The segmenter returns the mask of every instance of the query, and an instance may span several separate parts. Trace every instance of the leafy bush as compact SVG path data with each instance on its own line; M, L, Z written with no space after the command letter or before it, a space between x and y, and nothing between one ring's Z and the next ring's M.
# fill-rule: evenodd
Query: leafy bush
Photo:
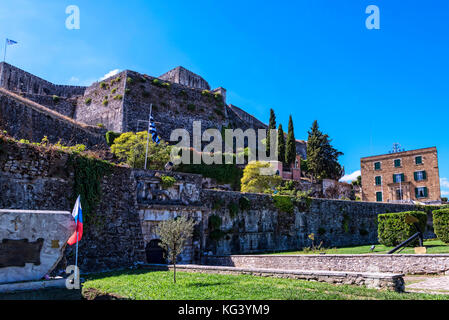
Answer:
M194 104L188 104L187 109L192 112L195 111L196 108Z
M125 90L126 95L127 93L128 95L131 91L131 89L127 88Z
M119 94L115 96L112 98L115 100L122 100L123 98L123 96Z
M241 180L242 192L262 193L267 191L271 192L271 190L277 187L281 184L282 180L278 175L262 175L260 171L266 168L266 169L270 168L270 163L267 162L251 161L245 168L243 172L243 176Z
M406 217L411 216L417 218L420 229L424 232L426 227L427 219L427 215L425 212L417 211L411 211L407 212L393 213L382 214L378 215L378 239L380 243L386 246L395 246L406 240L417 232L413 224L406 223ZM416 241L409 245L416 245L418 241Z
M100 88L103 89L104 89L108 86L107 85L105 82L101 82L100 84Z
M163 189L167 189L172 187L176 182L176 180L175 178L170 176L164 176L166 175L162 176L161 177L161 184Z
M187 173L200 174L206 177L214 179L220 184L230 184L233 190L240 191L240 182L243 175L243 170L233 163L225 163L225 157L223 154L222 164L203 164L205 163L197 164L181 164L175 168L176 171L181 172ZM190 159L192 159L194 151L191 150Z
M162 87L167 88L165 89L169 89L171 86L171 84L167 82L163 82L165 83L162 83Z
M111 131L108 131L105 136L107 144L110 146L115 142L113 141L121 135L121 133L119 133Z
M127 77L127 81L126 79L127 84L133 84L134 80L130 77Z
M287 196L286 196L277 195L273 196L273 199L275 207L281 211L281 212L290 213L294 213L294 207L293 202L291 197Z
M210 97L211 96L211 92L208 90L203 90L202 93L203 97L204 96Z
M92 100L92 98L88 98L86 99L85 100L85 104L87 105L91 104Z
M135 168L144 168L147 140L147 132L144 131L136 133L130 132L124 133L114 140L114 143L111 147L111 152L115 154L119 159L124 161L132 167ZM162 141L158 145L150 139L148 147L148 168L154 170L163 170L165 165L170 159L171 147L166 142Z
M109 100L103 100L102 104L103 106L107 106L109 102L107 101Z
M444 242L449 244L449 209L442 209L438 210L434 210L433 213L433 223L434 231L438 238L439 239Z
M54 103L58 103L60 101L60 97L56 95L52 95L54 96L52 98Z
M111 94L112 94L116 93L117 89L118 88L114 88L111 90Z

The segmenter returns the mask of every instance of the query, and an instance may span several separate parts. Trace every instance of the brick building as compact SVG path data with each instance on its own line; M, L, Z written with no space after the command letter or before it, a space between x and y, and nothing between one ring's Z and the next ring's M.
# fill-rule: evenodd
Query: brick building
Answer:
M362 201L393 202L408 202L417 201L425 203L437 203L441 201L438 160L437 150L435 146L430 148L426 148L361 158L362 196Z

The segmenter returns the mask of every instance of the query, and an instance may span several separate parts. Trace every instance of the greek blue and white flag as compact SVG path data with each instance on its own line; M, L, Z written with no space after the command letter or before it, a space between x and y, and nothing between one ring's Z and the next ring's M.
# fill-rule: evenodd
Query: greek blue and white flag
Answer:
M19 42L10 39L6 39L6 44L9 45L13 45L18 43Z
M150 128L149 132L151 133L153 142L156 142L154 143L158 144L160 143L160 139L157 133L157 131L154 123L154 119L151 115L150 118Z

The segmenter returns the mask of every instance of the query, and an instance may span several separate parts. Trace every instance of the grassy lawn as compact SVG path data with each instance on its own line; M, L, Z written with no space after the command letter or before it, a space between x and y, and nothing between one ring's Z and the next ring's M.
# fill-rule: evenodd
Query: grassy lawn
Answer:
M373 253L384 254L395 247L387 247L383 245L377 244L373 252L370 251L371 245L358 246L350 247L346 247L327 249L322 249L319 251L313 251L307 250L269 253L270 254L315 254L319 253L334 254L362 254ZM424 245L427 249L427 253L432 254L449 253L449 245L446 244L439 240L425 240ZM399 253L403 254L414 254L414 247L409 247L404 249Z
M223 300L234 299L239 300L243 299L278 300L325 300L378 299L398 300L409 299L449 299L449 296L412 293L400 293L373 290L360 287L344 285L333 285L324 283L290 279L282 279L252 276L248 275L227 275L178 272L177 284L173 284L173 272L166 271L132 270L134 271L126 271L89 275L83 286L83 292L94 290L105 294L107 293L130 299L145 300Z

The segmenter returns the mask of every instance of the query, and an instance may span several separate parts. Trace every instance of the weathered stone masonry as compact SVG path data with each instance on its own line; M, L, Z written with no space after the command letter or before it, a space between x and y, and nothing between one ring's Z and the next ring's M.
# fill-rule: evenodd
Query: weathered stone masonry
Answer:
M94 219L85 224L85 233L80 244L80 267L84 272L118 268L146 261L145 249L151 241L158 239L154 229L160 221L182 215L196 219L197 225L195 235L180 259L182 263L198 263L210 253L215 255L242 254L268 251L295 250L310 245L309 234L315 233L317 245L321 240L326 247L377 243L377 213L413 210L414 206L317 199L310 201L310 206L302 205L296 207L293 214L280 212L269 195L203 190L201 186L201 176L185 174L153 171L133 170L122 167L113 167L111 174L105 176L101 182L101 199L95 212ZM73 205L74 168L70 164L68 154L59 152L45 152L33 146L0 140L0 208L11 209L55 210L71 210ZM209 221L214 214L222 219L221 227L222 237L211 239ZM175 176L176 184L167 189L161 187L160 178L163 174ZM249 200L249 209L241 210L238 203L242 196ZM67 263L73 263L73 247L66 250ZM237 213L231 204L237 204Z

